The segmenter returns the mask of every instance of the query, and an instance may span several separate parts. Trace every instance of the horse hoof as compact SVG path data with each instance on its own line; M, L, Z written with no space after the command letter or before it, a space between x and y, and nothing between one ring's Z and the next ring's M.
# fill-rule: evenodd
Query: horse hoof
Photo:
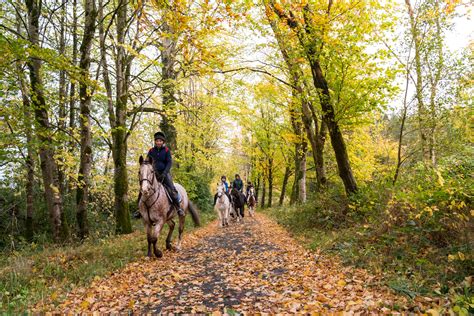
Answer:
M158 250L156 252L155 250L155 255L158 259L159 258L163 257L163 255L162 251Z

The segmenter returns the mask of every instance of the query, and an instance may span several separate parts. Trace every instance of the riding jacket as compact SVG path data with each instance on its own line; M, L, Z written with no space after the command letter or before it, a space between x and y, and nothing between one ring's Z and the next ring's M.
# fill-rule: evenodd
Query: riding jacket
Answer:
M227 182L228 181L222 181L222 185L223 184L225 188L225 189L226 194L229 190L229 186Z
M243 181L240 179L235 179L233 182L233 187L237 189L238 191L242 192L243 188Z
M159 174L168 174L170 171L172 164L172 159L171 152L167 146L163 145L160 149L156 146L155 146L150 149L148 153L148 156L152 158L154 170Z

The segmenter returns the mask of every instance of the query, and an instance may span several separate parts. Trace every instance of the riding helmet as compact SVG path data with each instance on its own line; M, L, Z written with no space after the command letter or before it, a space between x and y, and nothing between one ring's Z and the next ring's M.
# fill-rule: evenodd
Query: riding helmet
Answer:
M162 132L156 132L154 135L154 140L160 139L164 141L166 141L166 138L164 133Z

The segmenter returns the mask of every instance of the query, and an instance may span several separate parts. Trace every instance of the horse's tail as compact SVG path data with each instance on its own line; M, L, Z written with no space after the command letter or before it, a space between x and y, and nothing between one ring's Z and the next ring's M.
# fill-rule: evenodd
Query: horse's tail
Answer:
M199 215L197 209L194 204L190 201L189 200L188 209L191 214L194 224L195 228L196 227L200 226L200 220Z

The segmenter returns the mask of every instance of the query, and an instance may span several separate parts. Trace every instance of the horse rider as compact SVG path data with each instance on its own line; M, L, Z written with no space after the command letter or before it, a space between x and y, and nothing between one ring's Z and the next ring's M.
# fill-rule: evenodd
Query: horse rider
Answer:
M224 175L222 175L221 178L221 182L225 189L225 193L229 199L229 202L231 199L229 191L229 185L226 180L226 176ZM217 192L214 197L214 203L213 205L215 206L217 199Z
M235 180L233 182L232 187L236 189L240 192L242 193L243 191L243 181L241 179L239 174L236 174L235 176Z
M179 194L174 185L170 171L172 164L172 157L170 149L165 145L166 139L164 132L156 132L154 135L155 146L150 149L147 157L152 157L153 166L156 178L164 185L172 200L173 204L177 210L179 216L183 216L185 215L184 211L181 207ZM139 200L141 196L141 192L139 198Z
M252 181L248 181L247 183L246 190L246 199L248 200L250 189L254 187L252 183L250 182Z

